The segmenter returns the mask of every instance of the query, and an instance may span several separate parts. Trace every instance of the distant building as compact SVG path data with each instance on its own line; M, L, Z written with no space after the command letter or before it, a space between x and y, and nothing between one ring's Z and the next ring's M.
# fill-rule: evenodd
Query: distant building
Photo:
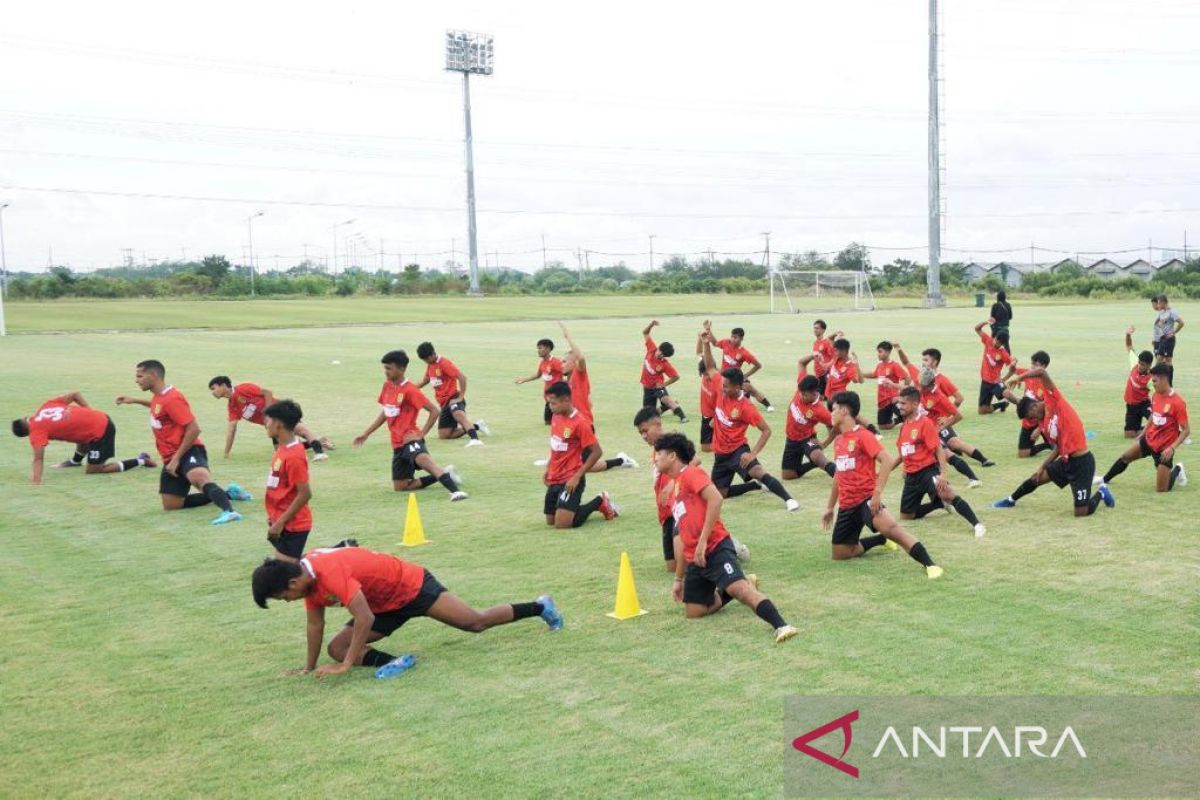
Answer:
M1167 270L1183 269L1186 265L1185 262L1178 258L1173 258L1154 266L1155 275Z
M965 274L968 281L973 283L983 279L988 273L993 264L989 262L978 262L972 261L965 266Z
M1128 264L1122 268L1121 273L1122 277L1136 277L1144 281L1149 281L1155 273L1154 267L1147 261L1143 259L1138 259Z
M1093 276L1105 279L1111 279L1121 274L1121 267L1116 263L1109 259L1105 258L1097 261L1087 266L1086 272L1089 276Z

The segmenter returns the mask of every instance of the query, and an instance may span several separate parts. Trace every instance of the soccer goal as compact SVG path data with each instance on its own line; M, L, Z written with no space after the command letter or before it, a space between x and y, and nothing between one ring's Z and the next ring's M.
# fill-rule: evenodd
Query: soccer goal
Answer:
M798 313L811 310L830 311L873 311L876 307L868 277L865 273L854 271L796 271L772 269L770 273L770 313Z

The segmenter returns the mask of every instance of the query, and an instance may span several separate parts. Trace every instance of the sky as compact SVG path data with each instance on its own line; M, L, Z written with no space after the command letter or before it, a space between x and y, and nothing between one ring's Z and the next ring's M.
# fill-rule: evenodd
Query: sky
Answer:
M12 4L0 29L0 196L8 269L44 270L50 262L80 270L222 253L244 264L250 240L261 269L292 266L305 258L374 267L465 261L467 236L461 75L444 72L444 31L461 28L495 35L495 73L471 79L480 265L537 269L545 260L645 268L669 255L726 254L761 261L768 231L772 255L811 250L833 253L853 240L870 246L874 262L927 259L928 3L924 0L717 3L643 2L236 3L217 0L203 4L62 2ZM1167 258L1191 236L1200 241L1200 4L1189 0L942 0L943 260Z

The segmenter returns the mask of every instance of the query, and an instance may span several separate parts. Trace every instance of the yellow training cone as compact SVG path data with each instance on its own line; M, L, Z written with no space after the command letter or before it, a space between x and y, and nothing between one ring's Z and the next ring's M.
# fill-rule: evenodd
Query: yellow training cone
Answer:
M409 493L403 538L401 545L407 547L413 547L429 543L424 533L415 493Z
M635 585L630 560L627 552L622 552L614 611L606 615L619 620L624 620L648 613L640 607Z

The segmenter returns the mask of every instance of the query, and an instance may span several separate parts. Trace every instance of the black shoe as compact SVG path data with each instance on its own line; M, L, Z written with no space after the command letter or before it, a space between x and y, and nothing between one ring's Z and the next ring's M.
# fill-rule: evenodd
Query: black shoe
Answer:
M986 468L995 466L995 462L989 459L981 462L981 466Z
M333 545L334 548L353 547L358 547L359 545L358 540L351 538L340 540L337 544Z

